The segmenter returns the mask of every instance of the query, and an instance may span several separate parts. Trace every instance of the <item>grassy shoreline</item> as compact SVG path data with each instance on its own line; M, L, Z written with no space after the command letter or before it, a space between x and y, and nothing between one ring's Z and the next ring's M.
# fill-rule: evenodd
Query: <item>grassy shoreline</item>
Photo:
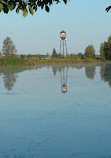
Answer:
M2 67L9 66L31 66L44 63L48 64L51 63L51 64L54 63L65 63L63 64L68 63L96 63L94 64L98 63L96 64L103 63L111 63L111 60L105 60L103 61L99 59L70 59L72 58L66 59L68 58L60 59L53 58L51 59L30 59L14 58L0 58L0 66L4 66Z

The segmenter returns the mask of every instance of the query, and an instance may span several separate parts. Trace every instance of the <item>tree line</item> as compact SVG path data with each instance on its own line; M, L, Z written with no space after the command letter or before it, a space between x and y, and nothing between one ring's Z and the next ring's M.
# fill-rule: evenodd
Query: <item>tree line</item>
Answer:
M2 73L3 77L3 80L5 88L9 91L12 90L12 89L16 83L18 75L17 76L18 71L19 73L27 70L27 69L31 70L34 68L32 67L18 67L11 69L10 70L7 66L5 69L2 67L0 67L0 76ZM85 73L84 73L89 80L93 80L95 78L96 72L96 66L99 66L97 65L89 64L85 65L81 64L77 65L73 64L65 66L64 64L64 66L60 66L59 64L59 66L54 64L54 65L51 66L52 70L54 76L57 75L57 72L62 73L64 68L70 69L68 68L74 69L75 69L75 68L79 70L83 68L84 66ZM111 64L101 64L99 65L100 67L100 74L101 80L108 83L111 88ZM40 66L36 67L36 70L43 68L39 65ZM49 69L50 65L49 68L47 65L47 69Z
M91 44L87 46L84 53L80 53L76 54L72 53L74 54L67 54L66 57L68 58L83 59L96 59L107 60L111 60L111 34L108 38L108 40L103 42L102 44L101 42L100 49L100 55L96 55L95 53L95 49L93 45ZM57 53L55 49L54 50L53 48L52 57L57 58L63 58L66 56L59 54L61 53Z
M17 55L17 51L16 47L14 43L11 39L10 37L6 37L3 42L2 51L0 53L0 58L5 57L11 58L12 57L27 59L51 59L49 58L54 59L62 59L66 58L69 59L67 58L76 59L99 59L104 61L105 60L111 60L111 35L110 35L107 40L102 43L101 42L100 49L100 55L96 55L95 53L95 49L93 45L91 44L87 46L84 52L84 53L73 54L67 53L67 55L66 56L60 53L57 53L56 49L54 48L51 55L47 53L46 55L40 54L23 54Z

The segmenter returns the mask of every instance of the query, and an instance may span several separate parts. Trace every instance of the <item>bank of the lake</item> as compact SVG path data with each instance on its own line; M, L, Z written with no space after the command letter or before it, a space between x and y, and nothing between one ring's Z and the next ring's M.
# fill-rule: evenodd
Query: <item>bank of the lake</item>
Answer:
M68 58L60 59L53 58L49 59L30 59L14 58L0 58L0 66L26 66L35 65L39 63L99 63L106 62L104 63L109 62L107 63L111 62L110 60L105 60L103 61L99 59L75 59L71 58L73 59L69 58L68 60Z

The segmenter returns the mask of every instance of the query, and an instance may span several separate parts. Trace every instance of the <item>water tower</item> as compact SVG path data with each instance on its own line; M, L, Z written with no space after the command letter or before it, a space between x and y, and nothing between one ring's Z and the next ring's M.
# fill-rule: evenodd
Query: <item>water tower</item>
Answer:
M60 34L60 54L67 55L67 50L66 37L66 32L65 31L61 31Z

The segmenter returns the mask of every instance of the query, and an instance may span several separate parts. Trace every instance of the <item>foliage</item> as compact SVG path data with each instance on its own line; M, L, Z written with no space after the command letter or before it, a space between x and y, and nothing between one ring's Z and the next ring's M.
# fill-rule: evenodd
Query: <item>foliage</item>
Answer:
M100 59L104 60L105 58L105 50L104 52L105 43L101 43L100 50Z
M111 59L111 43L105 42L104 50L105 52L105 58L107 59Z
M0 0L0 12L2 12L2 11L7 14L10 11L16 10L17 15L21 9L23 11L23 15L25 18L28 14L28 12L33 15L35 11L36 12L39 6L42 10L44 7L47 12L51 11L50 10L50 6L55 2L57 4L61 2L62 1L63 1L66 5L68 0L4 0ZM108 6L106 9L106 10L108 13L111 8L111 6Z
M108 41L103 43L101 43L100 50L100 58L102 59L106 59L111 60L111 36L109 36L108 39Z
M66 58L70 58L69 52L68 54L67 52Z
M66 57L62 54L58 53L57 56L58 59L62 59Z
M6 37L6 38L3 42L3 49L2 47L3 54L4 56L8 56L9 57L15 55L17 51L15 46L13 42L10 37Z
M80 59L84 59L84 54L80 53L79 52L78 56Z
M108 43L110 43L111 45L111 34L108 38Z
M33 15L34 13L34 12L38 11L37 10L39 6L42 10L44 7L46 11L49 12L50 10L50 6L55 2L57 4L61 2L62 1L66 4L68 0L0 0L0 12L2 11L7 14L10 11L16 10L16 14L17 12L18 14L21 9L23 11L23 15L25 18L28 14L28 12Z
M108 6L106 9L106 10L108 13L111 8L111 6Z
M19 55L12 53L14 51L7 51L5 51L9 53L4 53L5 56L2 56L2 54L0 54L0 66L9 66L28 65L35 65L39 63L99 63L103 61L107 62L111 62L108 60L111 60L111 36L109 36L107 42L101 43L100 50L100 55L95 55L95 50L93 45L89 45L85 50L85 54L80 53L76 54L68 54L65 56L62 54L56 52L56 49L53 49L52 54L53 55L49 55L48 53L44 55L42 54L23 54ZM89 68L85 70L88 78L93 78L95 72ZM5 43L7 47L6 48L10 45L6 43L8 42L4 42ZM92 72L93 71L93 74L91 75L91 70ZM9 38L8 40L10 41L11 39ZM7 49L4 50L8 50L10 47ZM13 43L11 40L11 44ZM5 41L7 39L3 40Z
M0 50L0 58L2 58L2 54Z
M52 58L56 58L61 59L65 57L63 54L59 53L57 53L55 48L54 47L52 54Z
M57 58L57 53L55 49L56 48L53 48L52 55L53 58Z
M91 59L95 58L95 50L93 45L89 45L85 50L85 58L87 58Z

